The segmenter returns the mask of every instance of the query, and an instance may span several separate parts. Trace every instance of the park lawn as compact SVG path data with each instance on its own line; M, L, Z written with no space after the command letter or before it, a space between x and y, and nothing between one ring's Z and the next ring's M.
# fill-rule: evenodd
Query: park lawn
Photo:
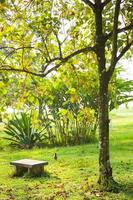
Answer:
M57 200L63 200L67 199L74 200L89 200L98 199L105 200L103 199L120 200L133 200L133 108L128 110L122 109L116 110L111 113L111 121L110 125L111 131L110 137L111 141L110 143L111 151L111 160L113 168L113 174L116 180L122 185L120 193L107 193L99 192L95 189L95 185L97 180L98 174L98 145L97 143L78 146L71 147L47 148L42 149L24 150L13 150L6 147L6 141L0 140L1 145L0 150L0 200ZM10 161L24 158L30 158L44 160L48 160L49 164L46 168L46 172L45 176L34 178L26 176L20 178L12 176L14 172L14 168L9 165ZM58 155L58 160L56 161L52 158L56 151Z

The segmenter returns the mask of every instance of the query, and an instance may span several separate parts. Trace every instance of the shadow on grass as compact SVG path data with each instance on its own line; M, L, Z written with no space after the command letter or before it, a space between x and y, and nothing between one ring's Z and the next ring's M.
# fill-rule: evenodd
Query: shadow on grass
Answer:
M125 182L127 183L121 185L121 190L128 198L133 199L133 183L129 182Z
M49 180L60 180L60 178L58 176L54 175L51 173L47 171L46 170L43 174L36 176L34 176L28 173L24 173L24 174L20 176L16 175L16 173L15 172L10 175L11 178L21 178L29 181L30 180L40 180L41 181L46 180L44 181Z
M88 189L87 187L87 191L90 191L91 197L92 198L87 198L85 199L89 199L93 198L92 199L94 198L95 200L95 198L100 200L111 199L109 200L113 199L128 200L133 200L133 189L132 184L131 182L127 182L124 184L118 183L117 190L109 191L104 191L99 189L99 186L98 188L96 183L96 188L93 184L92 186L90 185Z

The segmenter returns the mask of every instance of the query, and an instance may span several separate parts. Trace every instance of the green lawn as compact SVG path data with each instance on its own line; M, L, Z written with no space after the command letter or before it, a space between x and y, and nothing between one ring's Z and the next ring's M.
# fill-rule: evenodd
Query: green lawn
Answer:
M128 110L122 109L116 110L111 113L111 119L112 119L110 124L111 132L110 136L111 140L110 144L111 148L111 158L113 169L113 173L115 180L122 184L122 191L116 194L114 193L107 193L99 192L91 187L95 184L97 180L98 174L98 147L97 143L79 146L71 147L57 148L47 149L36 149L28 151L24 150L13 150L6 147L6 141L0 140L1 147L0 148L0 200L57 200L63 200L67 199L74 200L78 200L109 199L113 200L117 199L122 200L133 200L133 108ZM31 158L35 159L48 160L49 164L46 168L47 172L46 176L39 178L31 178L27 176L19 178L17 177L13 177L14 168L8 164L13 160L21 159L23 158ZM58 155L58 161L56 161L52 158L56 151Z

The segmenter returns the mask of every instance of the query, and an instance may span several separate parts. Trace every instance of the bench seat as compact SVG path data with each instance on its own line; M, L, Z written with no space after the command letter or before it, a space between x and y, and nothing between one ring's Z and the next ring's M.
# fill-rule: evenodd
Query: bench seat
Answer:
M10 162L10 164L15 166L16 168L16 175L18 176L22 175L26 172L30 173L29 174L37 176L43 174L44 170L44 165L48 165L48 161L43 161L28 159L21 159L23 160L19 160Z

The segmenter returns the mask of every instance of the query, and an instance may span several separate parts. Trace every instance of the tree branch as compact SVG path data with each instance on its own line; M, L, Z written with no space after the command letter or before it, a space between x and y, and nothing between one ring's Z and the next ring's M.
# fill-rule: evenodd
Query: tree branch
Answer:
M115 63L118 47L117 48L118 36L118 31L117 33L118 27L119 18L120 8L121 0L116 0L114 15L113 26L113 32L112 47L112 51L111 64L109 69L107 73L108 75L108 77L109 81L114 71L116 63Z
M0 71L11 71L24 73L29 74L40 77L43 77L43 75L44 74L40 73L41 74L33 72L26 69L21 69L13 68L9 66L4 67L6 66L2 66L2 68L0 68Z
M117 0L116 2L115 11L114 17L114 21L113 24L114 22L113 29L113 36L112 49L112 53L111 66L114 67L114 62L116 57L117 51L117 47L118 49L117 45L118 35L117 31L118 27L118 21L120 9L120 6L121 0Z
M56 65L43 74L44 77L50 73L51 72L58 69L61 65L65 63L70 59L79 54L88 52L92 51L95 52L95 46L93 47L86 47L82 49L76 51L72 53L64 58L61 58L61 62L60 62Z
M18 51L16 50L28 49L32 49L36 47L29 46L25 46L16 48L12 47L4 46L0 46L0 49L12 49Z
M53 58L47 61L47 62L43 67L42 65L42 70L39 72L44 73L45 72L49 65L56 61L59 61L63 58L59 57L54 57L56 58Z
M130 48L133 44L133 40L125 46L122 50L120 54L116 57L115 62L115 64L119 61Z
M51 60L50 53L49 53L46 41L47 37L45 39L41 33L41 37L42 41L44 44L46 50L47 56L45 59L47 60L45 61ZM47 57L48 57L48 58L47 59Z
M91 52L89 51L95 52L95 46L91 47L88 46L88 47L83 48L74 52L67 56L63 58L61 58L57 57L52 59L47 63L46 64L43 68L45 69L39 73L37 73L32 71L26 70L28 69L23 69L13 68L9 66L1 66L0 71L14 71L18 72L27 73L32 75L41 77L45 77L51 72L58 69L61 65L65 63L70 59L79 54L84 53ZM54 64L53 62L57 60L61 61L57 64L53 66L53 67L46 71L45 68L46 70L49 65L50 67L50 64Z
M95 10L95 4L94 4L89 0L81 0L90 7L91 7L94 12Z
M0 49L8 49L12 50L8 53L7 51L7 54L3 60L1 61L1 65L4 64L4 63L8 57L15 53L16 51L23 50L24 52L24 49L35 49L41 52L42 52L41 49L38 49L32 46L25 46L16 48L12 47L5 46L1 46Z
M120 29L117 29L117 33L121 33L125 31L132 30L133 26L133 21L130 21L132 22L128 25ZM110 38L113 34L113 31L110 32L110 33L105 36L106 40Z
M109 3L112 1L110 0L106 0L102 3L102 7L104 7Z
M8 53L2 61L1 63L3 64L9 56L11 56L15 51L15 49L12 50L12 51Z
M61 43L59 39L58 35L54 30L53 32L56 38L58 45L59 51L59 55L62 59L62 52Z

